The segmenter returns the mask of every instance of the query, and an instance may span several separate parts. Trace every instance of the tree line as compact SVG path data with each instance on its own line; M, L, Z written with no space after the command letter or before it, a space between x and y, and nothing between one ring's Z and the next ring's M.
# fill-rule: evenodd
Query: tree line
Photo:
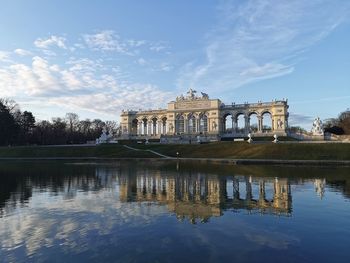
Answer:
M68 113L63 117L58 117L54 118L50 121L42 120L36 120L35 116L29 111L21 111L17 103L13 100L0 98L0 145L4 146L11 145L31 145L35 144L40 145L67 144L80 144L95 140L97 138L101 135L103 129L106 129L108 133L115 135L119 132L119 127L115 121L103 121L99 119L89 120L91 119L80 120L78 115L75 113Z
M350 109L348 109L345 111L340 113L337 118L333 118L326 120L324 124L325 132L327 132L339 135L344 135L342 134L349 135L350 133Z

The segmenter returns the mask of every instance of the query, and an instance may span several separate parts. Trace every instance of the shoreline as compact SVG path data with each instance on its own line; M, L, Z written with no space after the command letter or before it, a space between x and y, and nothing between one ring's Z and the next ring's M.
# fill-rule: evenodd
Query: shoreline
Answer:
M247 165L282 165L305 166L309 165L314 166L350 166L350 160L293 160L271 159L236 159L214 158L178 158L174 157L162 158L145 158L139 157L135 158L129 157L122 158L108 157L0 157L0 161L70 161L74 160L85 161L110 161L133 160L162 161L192 161L210 163L216 164Z

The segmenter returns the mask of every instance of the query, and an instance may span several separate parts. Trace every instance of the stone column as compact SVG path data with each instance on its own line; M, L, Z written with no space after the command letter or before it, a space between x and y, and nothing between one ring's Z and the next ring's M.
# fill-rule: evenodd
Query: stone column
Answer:
M260 132L262 132L262 127L263 117L261 116L256 117L258 118L258 132L262 133Z
M147 133L150 137L152 134L152 121L147 121L148 126L148 130Z
M238 132L237 131L237 125L238 127L237 121L237 117L232 117L233 123L233 124L232 128L233 126L232 131L234 133Z
M140 133L140 123L138 120L136 130L136 135L138 136Z
M234 131L234 118L235 117L231 116L231 125L232 129L231 132L233 135Z
M266 197L265 187L265 183L264 181L260 181L259 184L259 198L260 200L264 200Z
M162 121L160 120L159 119L157 123L158 127L157 130L157 134L162 134L163 133L162 130Z
M245 133L248 133L249 132L250 118L249 116L244 116L245 120Z
M237 199L236 200L240 199L239 184L239 180L237 178L233 178L233 199Z
M250 181L246 178L246 200L249 200L249 202L252 198L252 186Z

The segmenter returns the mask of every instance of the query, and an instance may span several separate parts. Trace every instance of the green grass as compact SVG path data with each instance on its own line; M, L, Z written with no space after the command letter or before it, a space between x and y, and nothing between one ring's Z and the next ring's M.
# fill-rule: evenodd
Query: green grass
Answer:
M318 144L314 143L310 144L286 143L275 144L271 143L265 143L249 144L245 142L217 142L208 144L176 145L165 145L157 144L143 145L133 144L129 146L144 150L149 149L175 158L178 151L179 157L192 158L221 158L244 159L270 159L293 160L350 160L350 144ZM68 146L62 147L52 146L4 147L0 147L0 157L90 157L113 158L158 158L160 157L147 151L136 151L128 149L120 145L103 145L99 146L89 146L85 147L73 146Z
M102 145L97 147L93 146L86 146L82 147L78 146L39 146L17 147L0 147L0 157L90 157L113 158L153 158L158 156L152 153L143 151L136 151L127 149L120 145Z
M143 145L137 147L144 149L151 149L166 155L175 157L177 152L179 152L179 157L206 158L221 158L244 159L272 159L295 160L350 160L350 144L308 144L288 143L275 144L271 143L251 144L244 142L217 142L215 143L195 145Z

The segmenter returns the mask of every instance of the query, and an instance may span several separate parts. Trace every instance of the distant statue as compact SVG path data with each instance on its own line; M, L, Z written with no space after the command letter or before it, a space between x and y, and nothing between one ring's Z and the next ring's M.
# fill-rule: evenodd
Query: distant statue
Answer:
M283 127L283 121L280 119L278 119L277 122L277 127L278 129L282 129Z
M252 143L253 141L251 134L249 132L248 137L247 143L248 141L248 143Z
M324 135L323 126L322 122L318 116L314 121L313 124L311 131L313 135L319 136L323 136Z
M186 99L184 97L182 93L180 96L176 98L176 101L182 101Z
M274 136L274 140L271 142L276 143L278 142L278 138L277 134L274 134L273 138Z
M214 120L212 124L212 129L215 130L216 130L217 126L216 122Z
M209 97L207 93L201 92L202 98L203 99L209 99Z
M108 141L112 136L110 135L111 134L107 135L107 131L106 128L103 128L102 133L99 138L96 139L96 144L107 143Z
M173 124L171 122L169 125L169 131L172 132L173 132L174 128Z
M197 93L197 91L192 89L191 87L187 93L188 94L188 98L193 100L194 98L195 100L195 93Z

